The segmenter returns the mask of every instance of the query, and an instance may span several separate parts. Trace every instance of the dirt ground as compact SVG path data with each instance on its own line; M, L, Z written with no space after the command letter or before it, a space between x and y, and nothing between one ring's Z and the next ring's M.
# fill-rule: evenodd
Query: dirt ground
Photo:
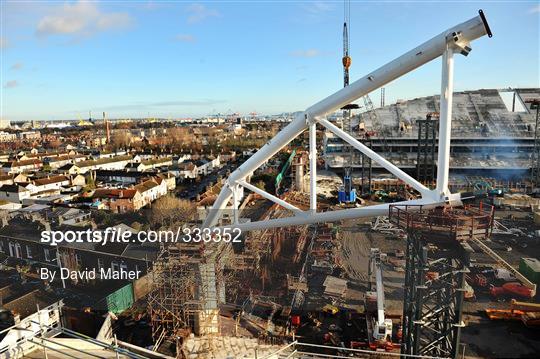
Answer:
M484 311L487 308L508 308L508 302L496 302L487 297L480 296L475 302L465 302L463 314L464 327L461 336L465 357L502 358L538 358L540 354L540 330L525 327L520 321L492 321L487 318ZM340 239L342 243L341 261L353 288L348 295L363 296L368 284L368 264L370 248L377 248L386 253L393 253L396 249L405 250L405 243L404 239L397 239L393 236L371 231L369 220L349 220L340 225ZM497 211L496 218L508 227L521 229L524 233L518 236L494 235L488 245L514 266L518 266L521 257L540 257L539 240L531 235L538 226L533 223L530 213L518 211ZM384 273L386 313L402 315L404 273L394 271L385 265ZM476 264L493 262L490 258L482 253L478 253L475 257Z
M378 248L384 253L394 253L395 249L404 250L405 246L404 241L395 239L389 236L376 232L370 230L371 224L369 220L350 220L344 222L340 229L340 239L342 243L342 254L341 261L352 285L356 285L365 291L368 287L368 267L370 248ZM404 273L391 270L386 264L383 269L383 273L385 294L385 306L388 314L396 315L400 315L402 311Z
M461 335L461 342L465 347L465 356L470 357L495 358L538 358L540 351L540 333L537 329L527 328L519 321L514 322L504 321L492 321L479 312L468 314L468 305L465 304L463 320L466 325L463 329Z

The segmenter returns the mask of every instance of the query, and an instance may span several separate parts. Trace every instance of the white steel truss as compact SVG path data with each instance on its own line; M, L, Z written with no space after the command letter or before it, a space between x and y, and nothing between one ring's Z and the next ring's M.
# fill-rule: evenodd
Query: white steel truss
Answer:
M224 226L240 228L245 231L259 229L337 221L345 219L386 215L389 209L389 203L365 207L322 212L317 212L316 162L317 158L316 139L316 125L321 125L377 163L420 193L421 198L415 200L400 202L402 204L418 204L435 207L444 204L458 205L462 202L459 194L451 194L448 189L448 181L452 108L454 53L460 53L466 57L471 50L470 42L485 35L492 36L484 14L480 9L479 15L445 31L417 47L310 107L298 116L230 175L204 222L202 227L213 227L217 225L223 211L230 208L229 204L232 198L233 224ZM436 188L432 191L383 157L366 146L327 120L325 116L425 64L442 55L442 79L441 83L439 145ZM309 133L310 205L310 211L303 211L289 203L248 183L248 179L254 171L299 135L307 129ZM238 195L241 186L293 211L294 216L258 222L238 223Z

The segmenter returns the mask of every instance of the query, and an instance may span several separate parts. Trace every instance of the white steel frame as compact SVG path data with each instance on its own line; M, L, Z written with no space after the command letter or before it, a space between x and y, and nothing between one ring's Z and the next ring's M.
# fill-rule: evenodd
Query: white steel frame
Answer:
M317 158L316 137L316 125L321 125L345 141L420 193L421 199L399 202L403 204L418 204L435 207L443 204L460 205L461 201L459 194L450 194L448 187L448 181L452 108L454 53L460 53L466 56L471 51L470 42L487 34L491 37L490 30L481 9L478 16L447 30L401 56L310 107L297 117L229 176L213 206L204 222L202 227L213 227L217 225L223 211L227 208L232 197L233 222L229 227L239 228L245 231L258 229L336 221L364 217L388 215L389 203L365 207L322 212L317 212L316 162ZM440 56L442 56L442 73L440 107L440 117L437 183L434 190L429 189L386 159L369 148L327 120L325 116ZM309 130L310 205L310 211L303 211L281 199L248 183L248 179L255 170L307 129ZM238 223L238 194L241 186L294 212L294 216L258 222Z

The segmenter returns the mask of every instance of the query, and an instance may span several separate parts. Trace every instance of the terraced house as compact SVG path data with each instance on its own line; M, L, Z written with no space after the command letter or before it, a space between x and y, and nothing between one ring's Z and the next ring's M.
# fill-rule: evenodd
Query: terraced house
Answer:
M168 188L168 184L166 179L159 177L153 177L133 187L123 189L109 188L104 188L96 189L92 195L92 199L101 203L104 208L116 213L122 213L136 211L149 204L161 197L167 194Z
M5 163L4 162L0 168L1 172L9 174L26 173L39 171L43 166L43 161L36 159L28 159L30 160L12 161Z
M79 173L85 173L89 171L100 169L115 170L124 169L125 166L132 161L132 155L123 155L107 158L102 158L95 160L82 161L77 163L77 167L79 168Z
M138 190L133 188L129 189L110 189L96 189L92 196L93 200L101 202L104 208L116 213L132 212L141 209L146 204L141 194Z

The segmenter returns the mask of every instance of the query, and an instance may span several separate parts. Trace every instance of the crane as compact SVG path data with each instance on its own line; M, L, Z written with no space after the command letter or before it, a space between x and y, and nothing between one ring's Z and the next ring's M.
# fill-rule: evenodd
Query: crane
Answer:
M344 87L347 87L349 84L349 69L351 65L352 61L351 57L349 55L349 46L350 44L348 34L348 30L347 23L350 22L350 0L345 0L344 7L344 13L343 36L343 52L342 63L343 65Z
M371 332L370 343L372 339L378 345L386 346L391 344L392 332L393 325L391 319L385 318L384 295L384 288L382 270L381 253L379 248L371 248L370 253L368 272L369 284L369 290L366 294L366 308L370 297L371 298L376 297L376 317L372 318L371 323L368 321L368 332ZM372 276L375 275L375 292L372 291Z
M353 187L352 176L353 150L352 146L346 145L344 149L345 154L344 158L345 158L343 182L343 186L338 190L338 201L341 203L356 203L356 192ZM349 44L348 29L347 25L350 20L350 0L344 0L344 12L343 35L343 55L342 59L344 88L349 85L349 71L352 61L351 57L349 55ZM358 106L354 104L348 104L342 108L343 112L343 130L352 135L351 110L354 108L358 108Z
M343 186L338 193L339 202L352 203L356 202L356 192L353 188L352 169L352 165L354 162L353 146L346 146L348 155L344 156L346 159L344 166ZM343 67L344 87L349 86L349 69L352 63L352 60L349 54L349 48L350 44L348 23L350 26L350 0L344 0L343 48L343 54L342 61ZM383 150L386 151L386 142L371 100L367 93L363 98L367 116L369 117L372 125L379 138L383 140ZM343 130L353 136L351 109L357 109L360 107L355 104L350 104L343 107ZM364 193L364 178L367 171L367 177L368 188L367 193L371 194L371 158L362 155L362 184L361 193ZM363 132L363 138L365 143L370 143L370 139L367 132Z

